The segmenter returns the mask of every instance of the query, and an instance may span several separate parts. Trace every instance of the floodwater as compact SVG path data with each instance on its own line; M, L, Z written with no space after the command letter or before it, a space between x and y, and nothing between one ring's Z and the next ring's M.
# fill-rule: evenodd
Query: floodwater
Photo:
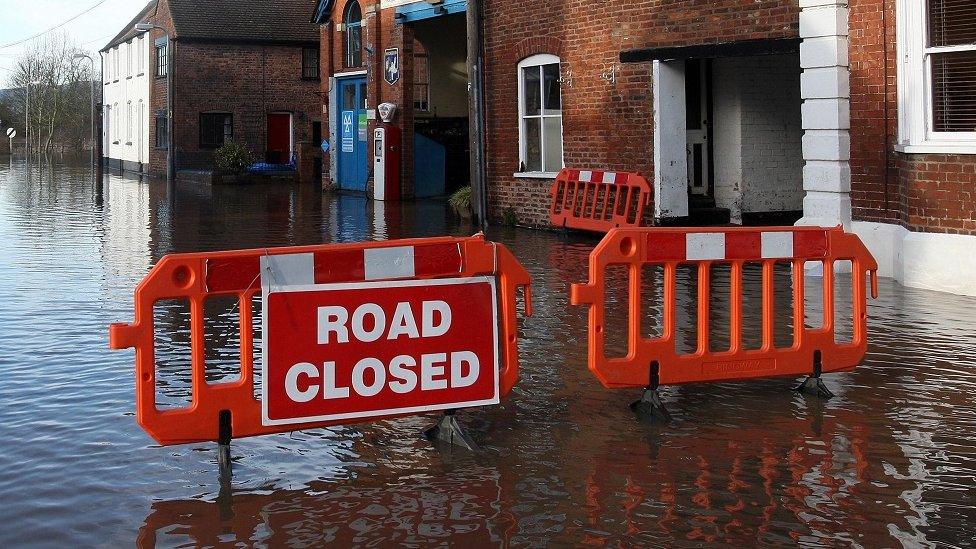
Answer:
M585 263L593 238L497 227L488 236L506 244L532 273L536 316L523 321L520 338L522 380L501 406L463 411L458 416L484 451L477 455L439 450L418 434L436 418L427 416L233 441L234 478L219 477L214 443L159 447L139 428L134 417L134 352L107 350L107 324L131 320L133 287L163 255L172 252L472 233L435 202L378 207L358 196L331 197L302 187L178 187L169 194L165 183L109 177L96 189L84 168L54 165L27 171L21 159L0 158L0 530L0 546L210 546L220 544L268 546L391 545L540 546L544 545L685 546L712 542L735 545L973 546L976 533L976 299L904 288L883 278L880 298L870 304L870 347L864 363L853 372L825 376L836 397L826 402L791 392L795 379L685 386L662 391L674 421L664 426L637 419L627 407L640 391L603 389L585 367L585 310L568 305L568 284L585 280ZM171 367L179 337L161 341L160 374L172 374L162 396L176 400L187 397L187 377ZM206 349L220 379L233 374L237 336L227 335ZM179 312L162 311L163 327L176 331L186 319ZM791 321L778 322L777 337Z

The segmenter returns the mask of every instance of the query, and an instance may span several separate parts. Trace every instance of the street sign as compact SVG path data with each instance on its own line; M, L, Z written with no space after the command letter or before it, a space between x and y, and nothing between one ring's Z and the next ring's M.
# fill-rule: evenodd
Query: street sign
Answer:
M270 283L263 290L262 424L266 426L377 417L495 404L499 403L498 307L494 277L479 277L324 284L277 285Z
M6 130L6 134L8 138L12 139L16 136L17 132L14 128L9 128Z

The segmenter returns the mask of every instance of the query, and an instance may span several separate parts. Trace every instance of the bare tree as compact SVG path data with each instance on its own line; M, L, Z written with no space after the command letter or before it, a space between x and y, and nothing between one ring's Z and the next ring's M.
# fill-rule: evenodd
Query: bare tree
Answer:
M82 52L65 34L52 34L31 44L18 61L12 81L15 87L21 88L19 108L22 119L27 103L28 84L30 88L29 111L27 115L32 147L46 153L69 150L81 151L85 146L94 146L89 142L90 127L89 82L94 77L90 63L73 63L73 55Z

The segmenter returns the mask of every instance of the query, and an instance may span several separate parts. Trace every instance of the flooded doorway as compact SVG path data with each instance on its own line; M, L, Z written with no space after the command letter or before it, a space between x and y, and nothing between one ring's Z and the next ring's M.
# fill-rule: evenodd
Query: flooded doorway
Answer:
M413 97L412 104L414 127L414 196L420 198L447 195L469 183L468 107L468 79L466 59L466 18L463 12L432 17L409 23L414 32L413 51Z

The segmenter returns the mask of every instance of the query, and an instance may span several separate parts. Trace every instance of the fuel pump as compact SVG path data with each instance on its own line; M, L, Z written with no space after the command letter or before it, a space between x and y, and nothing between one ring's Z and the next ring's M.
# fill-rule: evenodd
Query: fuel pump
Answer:
M384 201L391 201L400 200L401 194L402 130L391 122L397 106L391 103L381 103L377 108L381 118L381 123L374 131L373 147L374 159L374 199Z

